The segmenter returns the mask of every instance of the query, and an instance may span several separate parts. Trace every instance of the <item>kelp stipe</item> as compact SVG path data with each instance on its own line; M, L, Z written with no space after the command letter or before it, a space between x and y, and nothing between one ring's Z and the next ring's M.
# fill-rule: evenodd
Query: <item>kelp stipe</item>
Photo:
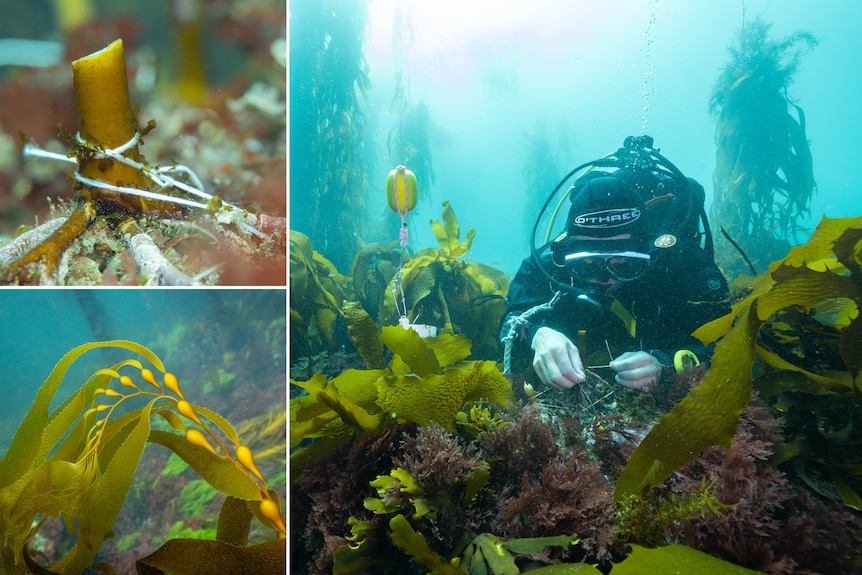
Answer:
M278 501L255 464L251 450L242 444L231 423L207 408L190 404L183 395L176 377L165 370L160 358L144 346L125 340L86 343L70 351L59 361L37 393L4 458L0 462L0 531L4 536L0 548L3 572L10 575L25 574L39 568L27 554L26 545L48 517L60 518L76 542L50 569L69 575L81 573L89 567L112 528L122 506L144 448L148 441L166 446L180 456L208 483L228 496L219 521L219 532L231 533L203 543L209 549L170 541L143 562L161 554L162 573L196 573L198 557L223 557L221 564L207 568L209 573L230 573L239 560L254 562L259 572L283 573L285 524ZM162 383L136 359L125 360L108 369L98 370L72 395L51 412L50 404L70 366L86 351L104 347L121 348L142 356L162 375ZM277 532L278 541L244 547L244 540L235 533L244 513L246 536L252 514ZM145 406L118 416L114 412L121 403L137 398L147 399ZM150 419L154 414L164 418L174 432L151 429ZM148 386L141 386L127 374L129 368L137 369ZM224 435L233 446L232 451L214 430ZM248 509L243 513L230 510L237 507Z

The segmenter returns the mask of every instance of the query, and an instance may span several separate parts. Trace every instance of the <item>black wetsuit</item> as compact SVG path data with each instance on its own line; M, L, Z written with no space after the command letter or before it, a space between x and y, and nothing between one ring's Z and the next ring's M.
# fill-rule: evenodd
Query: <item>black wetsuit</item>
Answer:
M611 296L586 292L589 284L575 283L589 298L577 298L578 294L553 286L530 257L524 260L508 290L508 309L501 326L501 338L505 341L511 319L536 306L550 301L556 291L562 290L552 312L535 314L527 324L519 326L514 340L513 357L521 368L524 359L532 360L531 340L539 327L546 326L561 332L578 345L578 330L586 330L586 355L604 350L603 363L607 363L607 348L616 357L626 351L644 350L653 354L663 364L668 365L677 350L686 349L694 352L702 362L707 360L711 351L690 334L701 325L730 312L729 293L726 280L711 258L693 241L679 240L674 247L654 251L651 267L642 278L625 283ZM571 284L572 278L566 270L552 264L547 246L540 251L547 270L560 282ZM619 305L613 305L614 297L635 321L635 336L631 336L625 321L626 312L618 313Z

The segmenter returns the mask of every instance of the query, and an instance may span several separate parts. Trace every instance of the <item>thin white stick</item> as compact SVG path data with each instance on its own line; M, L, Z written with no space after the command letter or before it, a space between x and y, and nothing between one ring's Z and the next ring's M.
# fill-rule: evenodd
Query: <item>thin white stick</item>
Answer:
M197 281L173 266L164 256L159 248L147 234L139 233L133 236L126 235L126 242L142 274L146 279L146 285L183 286L201 285Z

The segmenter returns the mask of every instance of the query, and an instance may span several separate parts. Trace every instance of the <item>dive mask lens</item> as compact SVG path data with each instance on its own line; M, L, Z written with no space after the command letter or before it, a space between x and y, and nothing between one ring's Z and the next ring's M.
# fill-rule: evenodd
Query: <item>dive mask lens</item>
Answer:
M570 259L567 258L568 268L571 274L584 279L592 277L598 273L605 266L605 260L597 255L594 256L585 254L584 256Z
M640 278L649 267L650 255L637 252L626 251L624 252L580 252L569 254L565 257L567 267L572 275L581 279L590 279L605 269L611 276L620 281L630 281Z
M647 268L649 263L649 255L645 258L624 257L614 258L610 258L607 263L608 268L612 275L621 280L626 281L636 279L643 275Z

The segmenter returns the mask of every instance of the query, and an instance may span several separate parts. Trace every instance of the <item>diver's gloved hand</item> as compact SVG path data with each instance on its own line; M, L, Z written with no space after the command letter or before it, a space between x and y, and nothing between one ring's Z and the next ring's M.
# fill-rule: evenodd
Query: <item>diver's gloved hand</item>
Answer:
M535 333L531 346L534 351L533 367L540 380L544 383L568 389L581 382L585 381L586 378L578 350L569 338L556 330L546 327L541 327Z
M610 363L610 368L616 372L615 380L620 384L628 387L648 392L653 390L662 372L661 364L655 357L644 351L624 353Z

